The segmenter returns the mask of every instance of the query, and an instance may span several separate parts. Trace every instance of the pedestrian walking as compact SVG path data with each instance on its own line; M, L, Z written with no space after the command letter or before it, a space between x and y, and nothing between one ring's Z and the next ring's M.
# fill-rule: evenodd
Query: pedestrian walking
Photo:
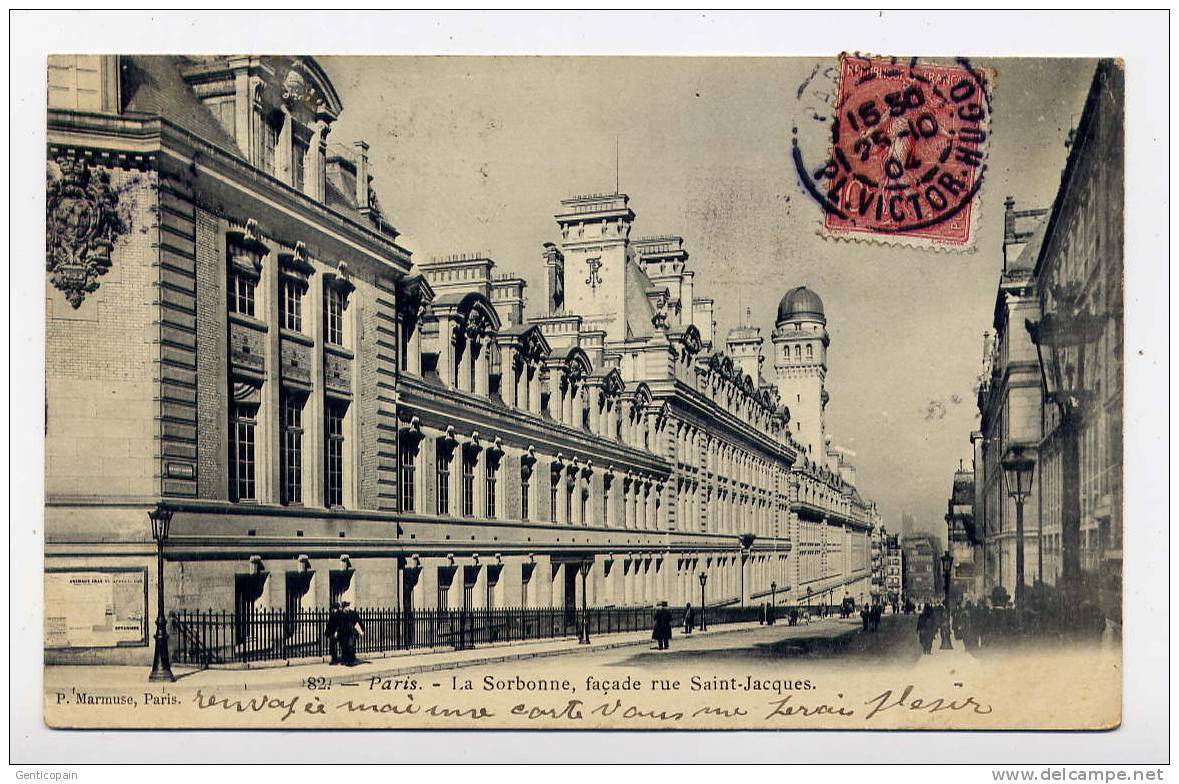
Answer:
M954 634L962 643L964 647L969 650L975 647L975 641L972 635L970 619L973 605L971 600L967 599L962 607L957 610L953 615L953 630Z
M324 633L329 645L330 661L330 665L338 665L340 662L339 641L338 637L341 626L343 614L338 602L332 602L330 606L329 614Z
M924 655L929 655L932 651L933 640L937 630L937 626L932 607L926 605L922 610L918 618L917 625L917 635Z
M684 631L685 635L690 635L695 627L695 612L690 602L686 604L684 616Z
M775 622L775 608L772 604L768 603L765 605L766 619L767 625L772 626Z
M666 600L659 603L654 616L654 621L652 637L656 640L657 644L659 650L668 650L672 632L672 618Z
M357 639L365 634L364 626L359 614L346 600L340 603L342 611L341 615L340 628L337 634L339 640L341 660L344 666L353 666L358 663L356 653Z

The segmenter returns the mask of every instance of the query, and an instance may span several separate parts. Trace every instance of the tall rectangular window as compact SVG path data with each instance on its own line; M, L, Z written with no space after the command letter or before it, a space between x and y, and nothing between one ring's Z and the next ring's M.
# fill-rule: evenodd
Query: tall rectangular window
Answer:
M344 346L343 323L344 299L343 294L335 289L329 288L325 294L325 305L324 336L326 343L339 346Z
M520 519L527 520L529 516L530 477L530 473L522 473L520 481L520 506L521 510Z
M230 470L229 475L230 493L232 501L256 501L256 475L255 408L235 404L231 404L230 413Z
M558 522L558 499L559 485L561 474L559 466L555 465L550 474L550 521L554 522Z
M302 421L303 399L284 392L282 404L282 451L283 502L287 504L301 504L303 500L302 492L303 450L303 430Z
M412 440L403 438L399 447L400 483L401 509L409 512L416 511L416 445Z
M462 471L461 480L461 506L462 515L466 517L474 517L474 488L477 454L464 451L461 466Z
M489 456L485 463L485 516L489 518L496 518L497 506L497 465Z
M574 486L566 481L565 484L565 499L564 504L565 522L571 524L573 521L573 502Z
M343 507L344 495L344 419L347 406L339 402L329 401L326 407L325 420L325 505L329 507Z
M303 286L301 282L285 278L281 281L281 303L282 307L281 322L283 328L296 332L302 332L302 308Z
M436 460L436 476L437 496L436 513L440 515L449 514L450 506L449 500L450 480L450 465L452 453L444 451L440 445Z
M231 269L230 274L228 298L228 305L229 311L253 317L256 315L255 300L255 292L256 280L236 270Z
M262 123L261 136L259 140L259 167L268 174L275 175L275 155L278 142L279 130L276 123L266 118Z
M305 163L308 150L308 145L304 144L296 139L293 144L292 177L292 185L297 191L302 191L304 187L305 177Z

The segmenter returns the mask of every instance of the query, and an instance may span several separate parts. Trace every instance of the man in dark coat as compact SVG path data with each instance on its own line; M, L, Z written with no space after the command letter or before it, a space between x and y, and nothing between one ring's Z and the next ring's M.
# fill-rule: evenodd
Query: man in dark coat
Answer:
M937 632L937 622L934 614L933 609L930 605L926 605L922 610L917 621L917 633L922 650L925 655L931 654L933 640Z
M339 645L339 641L338 637L341 626L343 614L338 602L331 602L329 614L324 634L327 639L329 644L330 660L330 665L336 665L340 663Z
M653 639L657 641L658 649L665 650L669 648L669 642L672 635L672 617L666 601L660 603L654 615Z
M342 614L338 636L340 643L340 647L342 663L346 666L352 666L357 663L356 652L357 637L364 635L364 626L358 612L350 606L348 601L341 602Z
M874 632L878 630L882 616L883 610L883 605L879 604L875 604L871 606L870 615L870 620L871 630Z
M695 623L695 612L690 602L686 604L684 616L684 631L685 635L690 635L694 629Z

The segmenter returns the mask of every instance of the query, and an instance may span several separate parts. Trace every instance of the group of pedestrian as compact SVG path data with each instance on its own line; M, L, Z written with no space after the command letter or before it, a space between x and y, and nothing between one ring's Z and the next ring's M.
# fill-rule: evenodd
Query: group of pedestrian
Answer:
M840 617L843 619L851 618L855 611L855 600L849 595L845 595L840 606Z
M357 639L365 635L365 628L358 612L346 601L332 602L324 635L329 641L330 665L342 664L346 666L352 666L358 663L356 655Z
M883 614L884 606L881 604L874 604L870 606L864 605L861 609L860 613L863 631L870 631L874 632L878 630Z
M767 625L772 626L776 619L776 612L774 606L768 602L764 602L760 608L759 623L762 625Z
M917 623L917 635L924 655L931 654L934 640L940 633L943 647L949 647L951 632L951 624L950 611L944 604L938 605L927 603L923 607L919 615Z

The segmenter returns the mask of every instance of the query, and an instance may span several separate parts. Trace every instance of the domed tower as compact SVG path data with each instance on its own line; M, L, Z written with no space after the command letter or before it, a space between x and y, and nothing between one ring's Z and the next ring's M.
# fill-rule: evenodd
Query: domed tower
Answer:
M788 291L780 301L772 341L775 347L774 368L776 381L782 401L791 411L791 433L804 449L808 459L826 464L825 409L829 397L825 388L829 339L823 302L817 294L803 285Z

